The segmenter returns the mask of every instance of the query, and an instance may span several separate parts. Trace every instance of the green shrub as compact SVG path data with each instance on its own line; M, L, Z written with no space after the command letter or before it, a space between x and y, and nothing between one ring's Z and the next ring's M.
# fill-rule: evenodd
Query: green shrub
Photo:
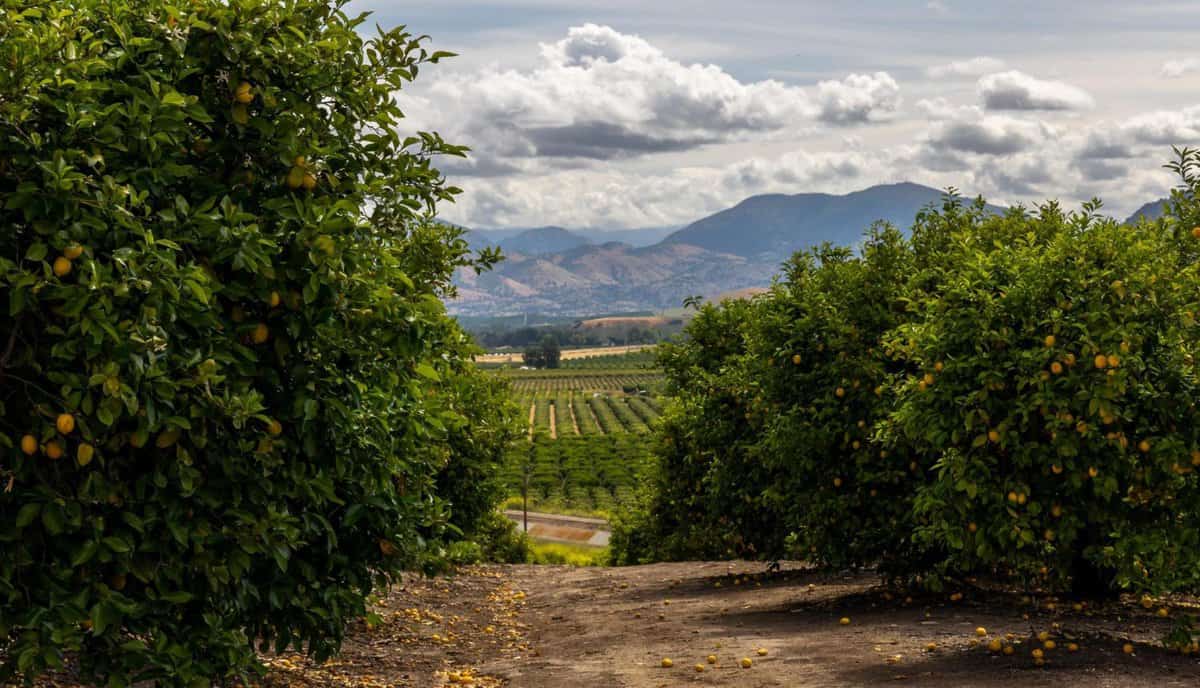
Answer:
M404 567L424 563L429 544L477 528L495 490L457 478L488 472L504 423L502 406L472 407L497 396L462 364L470 346L440 306L454 268L469 264L459 232L426 221L454 192L430 163L434 155L462 153L432 134L403 139L395 93L438 56L401 28L364 40L365 20L319 0L197 0L177 7L147 0L74 0L61 3L6 2L0 13L0 313L0 447L0 662L0 682L18 672L29 679L74 657L83 681L117 686L148 679L169 685L208 685L254 666L254 647L301 648L322 658L336 651L347 620L363 615L366 595Z
M921 211L907 239L889 228L876 229L856 251L824 247L793 256L775 287L757 299L702 307L681 344L662 346L661 362L675 398L663 416L654 478L636 510L616 525L613 558L620 563L733 555L760 558L800 557L832 566L876 566L886 575L940 587L947 579L987 573L1053 590L1167 592L1200 588L1200 420L1196 412L1200 249L1200 152L1182 151L1175 168L1184 180L1165 219L1126 227L1099 216L1097 203L1069 215L1052 202L1031 212L1018 208L999 215L949 196L941 207Z

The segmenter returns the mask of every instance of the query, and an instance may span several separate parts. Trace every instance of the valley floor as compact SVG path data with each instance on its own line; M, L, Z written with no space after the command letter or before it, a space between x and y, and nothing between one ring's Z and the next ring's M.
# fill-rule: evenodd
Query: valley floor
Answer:
M622 568L503 566L472 567L450 578L408 580L379 604L380 625L352 629L342 658L318 667L300 658L275 658L271 686L511 686L517 688L663 687L684 686L792 687L901 685L947 687L1086 686L1090 688L1196 686L1200 680L1200 659L1170 653L1156 645L1171 622L1131 604L1075 612L1065 603L1055 611L1033 611L1015 595L966 591L965 599L953 603L946 595L908 600L886 593L871 576L816 573L795 567L767 576L761 564L738 563L667 564ZM1041 644L1032 637L1041 630L1051 631L1059 647L1046 653L1046 666L1034 667L1030 651ZM1012 633L1018 642L1012 657L987 652L986 640ZM977 646L975 628L984 627L990 634ZM1134 642L1134 654L1123 654L1125 641ZM1068 641L1080 644L1078 653L1067 652ZM672 668L661 667L663 657L672 659ZM752 667L742 668L741 659L750 658Z

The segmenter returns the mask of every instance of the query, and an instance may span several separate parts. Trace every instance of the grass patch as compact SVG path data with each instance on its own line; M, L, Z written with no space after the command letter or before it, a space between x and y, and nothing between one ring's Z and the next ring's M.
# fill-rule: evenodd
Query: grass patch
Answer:
M548 564L578 566L598 566L607 565L609 558L609 547L600 548L558 543L550 543L530 541L530 563L537 564Z

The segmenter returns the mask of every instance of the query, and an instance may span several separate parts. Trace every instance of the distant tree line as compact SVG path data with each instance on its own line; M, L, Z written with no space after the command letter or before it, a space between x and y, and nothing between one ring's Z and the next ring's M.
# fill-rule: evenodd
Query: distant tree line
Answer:
M558 368L561 360L561 350L557 340L552 334L546 334L537 345L525 348L524 359L525 365L536 368Z

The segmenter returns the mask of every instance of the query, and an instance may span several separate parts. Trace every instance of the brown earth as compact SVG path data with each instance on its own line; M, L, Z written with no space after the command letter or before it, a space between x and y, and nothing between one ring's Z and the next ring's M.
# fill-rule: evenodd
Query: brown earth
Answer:
M948 595L918 597L910 602L878 586L874 576L811 572L795 566L767 576L762 565L746 563L686 563L623 568L496 566L470 568L451 578L414 581L387 598L383 626L371 632L356 629L335 672L300 664L277 677L279 686L456 686L449 672L471 669L471 685L528 688L721 686L756 687L878 686L991 687L1059 686L1142 688L1200 685L1200 659L1170 653L1157 644L1172 623L1134 605L1113 603L1076 612L1064 600L1053 610L1022 604L1019 595L966 589L964 600L951 602ZM1046 666L1035 667L1031 654L1039 631L1050 631L1059 647L1046 652ZM988 652L985 641L1012 633L1016 638L1012 657ZM338 678L338 672L371 672L375 683ZM977 646L976 627L984 627L989 634ZM1133 642L1134 654L1123 654L1122 644ZM1069 653L1067 643L1078 642L1080 651ZM673 668L661 667L663 657L672 659ZM751 668L740 667L742 657L751 659ZM716 655L716 665L705 662L708 654Z

